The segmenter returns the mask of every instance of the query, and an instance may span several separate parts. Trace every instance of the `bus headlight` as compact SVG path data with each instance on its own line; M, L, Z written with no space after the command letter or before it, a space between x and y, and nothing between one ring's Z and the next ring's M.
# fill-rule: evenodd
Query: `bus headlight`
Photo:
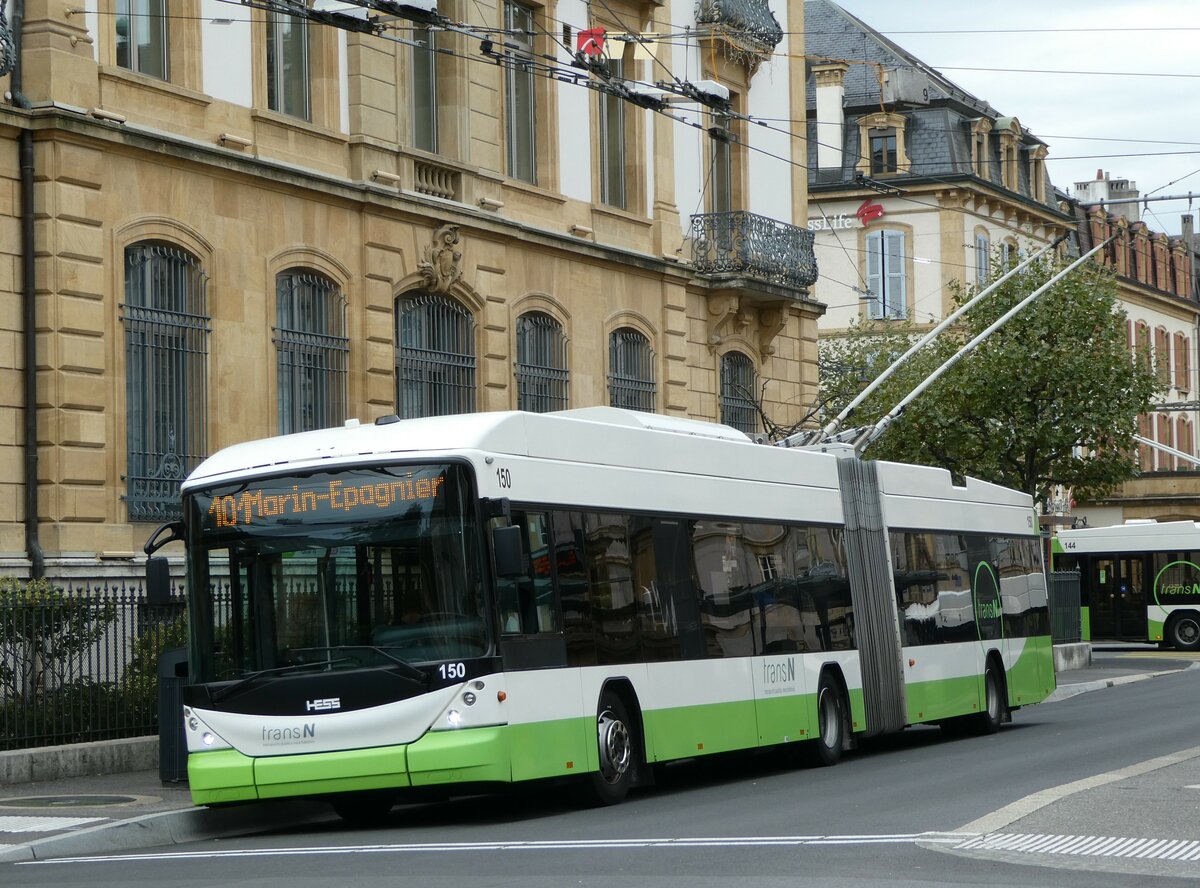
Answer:
M213 745L216 739L214 734L207 731L202 734L201 741L204 745L209 746Z
M460 726L462 721L461 713L457 710L450 710L447 714L447 723L452 728L456 728Z
M475 694L467 690L462 696L463 702L468 706L473 706L477 699Z

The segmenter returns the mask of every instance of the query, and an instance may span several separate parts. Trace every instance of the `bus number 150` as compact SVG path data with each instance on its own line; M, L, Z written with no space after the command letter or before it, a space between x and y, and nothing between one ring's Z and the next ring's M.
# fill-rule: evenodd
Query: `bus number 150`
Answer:
M444 680L460 680L465 678L465 664L461 662L456 663L440 664L439 669L440 676Z

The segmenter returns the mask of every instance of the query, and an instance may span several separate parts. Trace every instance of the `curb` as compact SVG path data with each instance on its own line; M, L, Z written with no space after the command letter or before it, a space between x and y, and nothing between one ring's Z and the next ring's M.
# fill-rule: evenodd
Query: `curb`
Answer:
M1092 691L1132 683L1159 676L1175 674L1200 668L1200 663L1195 663L1182 669L1174 669L1143 673L1109 679L1103 679L1086 682L1075 683L1057 687L1055 691L1045 698L1041 703L1050 703L1057 702Z
M217 838L251 834L327 820L335 816L327 804L309 800L295 800L252 804L220 809L196 808L154 813L112 823L101 824L72 832L8 846L0 846L0 863L25 862L117 852Z

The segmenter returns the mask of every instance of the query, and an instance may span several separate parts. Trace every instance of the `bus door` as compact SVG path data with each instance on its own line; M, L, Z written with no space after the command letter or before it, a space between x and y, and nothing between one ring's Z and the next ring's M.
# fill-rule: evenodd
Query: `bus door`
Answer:
M1144 639L1147 633L1144 564L1141 556L1125 557L1098 557L1091 560L1088 577L1091 631L1092 639Z

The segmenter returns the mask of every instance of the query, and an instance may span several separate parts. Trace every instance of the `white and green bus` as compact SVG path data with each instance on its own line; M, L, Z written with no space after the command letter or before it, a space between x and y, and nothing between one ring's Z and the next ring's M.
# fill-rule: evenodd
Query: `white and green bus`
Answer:
M1084 639L1155 642L1184 651L1200 651L1200 524L1192 521L1157 522L1152 520L1105 527L1089 527L1059 531L1054 541L1055 570L1077 570L1080 575L1080 601Z
M792 744L831 765L856 739L923 723L992 733L1019 707L1042 700L1054 687L1045 577L1031 498L972 478L960 487L941 469L860 460L840 444L823 451L763 446L727 426L602 407L545 414L501 412L361 424L232 446L210 457L183 483L183 520L155 534L148 551L175 537L186 541L191 659L184 714L191 794L202 805L284 797L325 796L347 817L384 811L408 788L484 786L547 778L569 778L602 804L618 802L632 786L650 782L654 764L724 752Z

